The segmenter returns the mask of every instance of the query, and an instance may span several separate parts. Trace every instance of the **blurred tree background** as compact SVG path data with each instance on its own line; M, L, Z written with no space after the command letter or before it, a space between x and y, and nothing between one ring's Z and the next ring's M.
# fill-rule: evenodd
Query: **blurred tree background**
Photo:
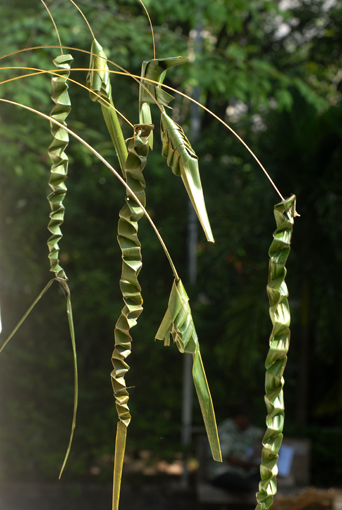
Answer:
M292 314L292 340L285 377L286 422L285 434L307 435L313 439L313 482L337 484L342 470L342 455L337 455L342 443L342 315L338 309L342 298L342 251L339 215L342 193L341 166L342 158L341 51L342 5L331 0L213 0L207 3L200 0L145 0L155 29L157 57L189 56L191 63L169 70L165 83L191 95L199 93L201 103L231 125L256 153L285 197L295 192L300 218L296 219L287 276ZM205 111L201 113L201 136L193 145L199 157L202 181L216 244L207 244L201 231L198 244L198 283L187 286L218 421L225 418L237 399L246 398L253 408L256 424L264 426L264 363L271 329L266 292L268 252L275 226L272 206L280 200L263 173L238 140ZM126 192L105 167L73 139L68 148L70 163L61 255L72 293L80 378L80 401L74 442L65 477L91 477L90 467L112 454L117 419L109 376L114 326L122 305L118 282L121 270L120 252L116 240L117 219ZM1 478L55 479L67 444L71 421L73 390L72 356L63 296L55 283L1 355L0 398L2 417L0 429ZM2 103L0 110L0 288L4 339L50 278L47 248L49 158L46 151L52 139L46 121L19 109ZM134 330L127 382L130 388L132 420L128 435L128 449L148 449L166 458L179 449L183 359L174 346L167 349L153 339L166 309L172 281L172 273L147 220L139 226L144 265L140 275L145 309ZM97 2L78 1L109 58L135 74L140 74L141 61L153 58L149 24L141 5L135 0L105 0ZM168 245L179 272L186 282L187 234L187 196L180 179L174 177L160 153L158 135L145 172L147 184L147 208ZM51 21L41 2L1 1L1 55L29 47L59 44ZM118 164L97 103L91 103L86 90L71 84L72 109L67 125L81 135L118 169ZM69 1L48 1L64 45L89 50L92 38L81 16ZM1 85L1 96L30 105L48 114L52 110L49 75L41 75ZM128 77L112 75L114 105L133 123L138 122L138 84ZM50 69L59 49L48 48L16 54L1 61L1 66L26 66ZM191 102L176 94L172 115L190 137ZM75 68L88 67L88 54L72 50ZM1 69L1 81L25 72ZM199 405L194 401L194 425L202 426ZM71 78L85 84L86 72L73 72ZM111 462L97 478L111 480ZM154 108L155 123L158 127L158 110ZM125 137L132 133L124 126ZM200 32L201 46L195 42Z

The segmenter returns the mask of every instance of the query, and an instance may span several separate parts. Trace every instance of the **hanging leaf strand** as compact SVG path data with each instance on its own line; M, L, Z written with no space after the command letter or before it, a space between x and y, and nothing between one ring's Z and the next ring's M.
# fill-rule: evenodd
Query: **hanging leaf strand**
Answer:
M174 281L170 296L167 310L155 338L159 340L163 340L165 346L170 346L170 334L181 353L189 353L193 355L193 363L192 374L210 446L214 461L222 462L222 458L213 404L200 352L198 337L196 332L187 294L181 280Z
M277 228L273 235L274 239L269 250L270 257L267 290L270 306L269 310L273 327L269 342L270 347L265 364L266 371L265 382L265 400L267 411L266 423L267 429L263 439L262 459L260 468L261 480L258 493L256 510L268 510L273 502L273 496L277 493L276 477L278 472L277 463L279 450L283 439L284 411L284 401L283 392L284 380L283 375L287 360L290 338L290 313L288 301L288 290L285 282L286 272L285 264L289 255L296 207L296 196L292 196L276 205L274 211Z
M70 54L58 56L53 62L59 71L59 76L51 77L52 99L55 105L51 112L50 116L63 125L57 125L51 121L50 126L53 140L48 149L48 153L52 161L50 173L49 185L52 191L48 196L51 211L48 229L52 234L47 243L49 251L50 271L55 274L55 278L64 290L67 302L67 314L72 345L74 370L74 400L72 424L68 447L62 466L59 477L61 477L70 452L76 421L78 398L78 377L76 347L70 292L67 282L68 278L60 264L60 252L59 243L62 237L61 226L64 220L65 208L63 204L67 189L65 183L68 172L68 157L65 150L69 142L68 132L62 127L66 125L66 119L70 113L71 107L67 81L70 73L70 66L74 58Z
M65 152L65 150L69 142L69 136L67 131L58 125L51 123L50 128L53 136L53 140L48 150L48 153L52 161L49 185L52 191L47 197L51 208L50 221L48 225L48 229L52 234L48 241L50 267L50 271L54 273L57 278L67 280L66 274L60 265L59 256L60 251L58 242L62 239L61 225L64 220L65 208L63 204L66 194L67 189L65 183L68 172L68 157ZM70 55L60 55L53 61L60 72L60 76L53 76L51 79L52 95L51 97L55 104L50 114L51 117L66 125L65 121L69 114L71 109L71 104L68 89L67 79L70 73L70 65L73 61L73 57Z
M115 346L112 356L113 371L111 373L111 378L119 421L117 429L114 471L113 498L113 510L118 508L123 461L126 441L127 428L131 419L128 403L129 397L125 381L125 375L129 369L126 359L131 353L131 340L130 329L136 325L138 318L142 311L142 302L141 289L138 278L142 265L141 245L137 235L138 229L138 222L145 213L128 190L126 196L126 203L119 213L118 234L118 240L122 254L122 272L120 282L120 287L125 305L115 326ZM154 125L143 125L139 124L134 126L134 135L128 146L128 155L125 167L126 181L144 207L146 203L145 190L145 181L143 173L149 151L148 138Z

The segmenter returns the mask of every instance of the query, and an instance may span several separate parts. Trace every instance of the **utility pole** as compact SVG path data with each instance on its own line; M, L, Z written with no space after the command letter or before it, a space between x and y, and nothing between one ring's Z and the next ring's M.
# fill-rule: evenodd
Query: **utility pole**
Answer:
M192 395L193 391L192 372L192 355L184 353L183 376L183 389L182 412L182 431L181 440L184 450L183 469L181 482L182 488L187 488L189 484L188 459L187 447L190 445L192 433ZM187 263L188 283L192 286L196 283L197 275L197 256L198 234L198 221L196 213L190 200L188 202L188 222ZM199 138L201 125L199 107L196 103L192 103L191 108L190 126L191 142L194 145ZM199 55L202 51L202 34L203 26L201 20L201 9L200 11L196 27L194 42L195 53ZM197 85L193 91L193 99L198 102L200 97L200 89Z

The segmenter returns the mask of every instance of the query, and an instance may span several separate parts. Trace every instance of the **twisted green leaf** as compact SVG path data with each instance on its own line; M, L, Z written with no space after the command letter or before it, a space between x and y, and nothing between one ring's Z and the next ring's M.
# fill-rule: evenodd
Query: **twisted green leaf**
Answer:
M150 107L150 103L157 103L161 109L161 121L162 155L167 159L167 163L171 168L174 174L181 177L194 208L205 233L208 241L214 242L214 240L209 221L206 209L199 171L198 158L190 144L181 127L172 120L166 113L164 108L173 98L173 96L164 91L161 87L168 68L188 61L188 57L172 57L174 58L158 59L143 62L141 73L142 78L147 78L159 83L157 84L142 80L139 92L139 101L140 123L152 123ZM149 144L152 149L153 146L153 134L151 133L149 140Z
M222 458L213 404L202 360L200 352L198 337L195 328L189 304L189 299L181 280L174 281L169 300L168 308L156 335L156 339L164 341L164 345L170 345L170 334L181 353L189 353L193 355L193 363L192 374L206 430L212 454L214 460L221 462Z
M181 177L196 213L204 231L208 241L214 242L214 240L209 221L205 204L201 181L199 171L198 158L193 149L182 128L177 124L163 110L161 117L162 155L167 159L167 163L171 168L174 174Z
M141 246L138 237L138 222L144 213L130 192L126 190L126 203L119 213L118 234L118 240L122 253L122 272L120 282L120 287L125 305L117 322L114 330L115 340L115 346L112 356L113 371L111 373L111 378L119 421L117 428L114 470L113 501L113 509L117 510L119 500L122 470L126 439L126 431L131 419L128 403L129 397L125 381L125 375L129 369L126 359L131 354L131 343L132 339L129 330L137 324L137 319L142 311L142 302L141 289L138 278L142 265ZM134 135L128 146L128 155L125 167L126 181L144 207L146 202L145 191L145 180L143 176L143 170L146 164L149 149L148 137L154 125L143 125L139 124L134 126Z
M47 197L51 208L50 221L48 225L48 229L52 234L48 241L49 256L50 264L50 271L54 273L56 278L67 279L65 272L60 265L59 256L60 251L58 242L62 239L61 225L64 220L65 208L63 204L66 194L67 189L65 183L68 171L68 157L65 152L65 150L69 142L69 136L67 130L51 122L50 127L53 140L48 150L52 163L50 174L49 185L52 191ZM53 76L51 80L52 93L51 97L55 104L50 115L64 125L71 109L71 104L68 89L67 79L70 73L70 65L73 61L72 55L60 55L53 61L59 71L59 76Z
M269 250L270 259L267 291L270 307L270 315L273 326L269 342L270 347L265 364L266 369L265 388L266 393L265 400L267 411L266 423L267 428L263 441L262 460L260 468L261 480L257 497L257 505L256 510L268 510L273 502L273 496L277 493L276 478L278 471L277 465L278 455L283 436L282 432L284 423L284 405L283 392L284 380L283 375L287 360L290 338L290 313L288 301L288 291L285 281L286 271L285 264L289 254L296 207L296 198L293 194L291 197L276 205L274 211L277 228L273 235L274 239Z
M154 104L156 103L162 106L167 106L170 101L174 99L173 96L168 93L160 87L163 82L168 68L179 65L188 61L188 57L183 57L180 56L162 59L155 59L142 62L141 77L158 82L156 83L151 83L150 81L142 80L139 90L139 121L143 124L152 124L152 119L150 107L150 103ZM149 138L149 145L152 150L153 148L153 132L151 132Z
M61 225L64 220L65 209L63 203L66 193L65 181L68 173L68 158L65 152L69 139L65 121L71 109L67 80L70 73L70 65L73 60L72 55L60 55L53 61L58 70L58 76L53 76L51 80L52 96L55 105L51 112L51 118L59 123L59 125L52 121L50 125L53 140L48 150L52 163L49 182L52 191L47 197L51 206L50 220L47 228L52 234L48 241L50 269L55 275L47 284L23 316L0 348L1 352L55 280L60 284L66 296L68 321L73 353L74 375L74 401L72 423L69 442L59 477L61 477L70 452L76 420L78 397L78 378L75 336L72 312L71 297L66 275L59 262L59 242L62 238Z
M127 150L124 138L118 117L114 105L112 98L112 92L109 75L106 56L101 45L94 39L92 43L89 70L86 80L87 87L97 94L90 93L90 97L92 101L100 103L104 119L108 130L112 139L116 153L118 157L122 173L125 177L124 168L127 157Z
M74 400L72 424L68 447L59 476L61 476L67 461L70 452L76 421L78 398L78 378L75 336L73 321L70 290L67 284L67 277L63 269L60 264L59 255L60 251L58 242L62 239L61 225L64 220L65 208L63 204L66 194L67 189L65 183L68 171L68 156L64 153L69 141L69 136L66 130L52 122L50 124L53 140L48 150L48 153L52 161L50 173L49 185L52 191L47 197L49 201L51 210L48 228L52 235L48 240L48 244L50 265L50 271L54 272L56 281L58 281L66 295L67 303L67 314L72 345L74 370ZM59 71L59 76L53 76L51 79L52 95L51 97L55 105L51 112L50 116L62 124L66 126L66 119L70 113L71 107L67 81L70 73L70 65L74 59L71 55L60 55L53 61Z

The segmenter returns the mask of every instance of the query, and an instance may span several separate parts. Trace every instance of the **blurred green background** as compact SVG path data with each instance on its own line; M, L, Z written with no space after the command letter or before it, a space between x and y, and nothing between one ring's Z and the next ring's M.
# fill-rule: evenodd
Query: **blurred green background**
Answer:
M165 83L190 95L199 94L201 103L230 124L256 153L285 197L295 192L300 218L296 219L287 276L292 314L292 341L285 376L286 434L312 438L312 481L317 484L339 484L342 468L342 312L342 252L340 214L342 201L341 4L333 1L203 0L145 0L155 29L157 57L190 56L190 63L169 70ZM199 156L202 181L216 244L207 244L199 231L197 284L187 286L218 421L225 419L238 399L247 399L253 408L255 423L264 427L264 363L271 329L266 292L268 252L274 230L273 205L280 201L264 174L238 140L208 113L201 112L201 135L193 146ZM80 377L80 398L75 439L65 475L72 479L94 479L90 467L113 454L116 414L109 375L114 326L122 305L119 287L121 260L116 238L117 219L126 192L112 174L74 139L68 147L70 163L61 256L72 294ZM0 356L0 479L56 479L68 440L72 413L73 389L72 357L63 296L55 283ZM46 151L52 139L46 121L17 107L0 104L0 291L4 339L50 278L47 245L49 159ZM183 358L174 346L167 348L153 339L166 309L172 282L171 271L155 236L146 219L139 226L144 265L140 274L145 310L134 329L127 384L130 388L132 421L128 434L128 452L151 450L156 457L171 458L180 445ZM78 1L108 57L134 74L140 74L141 61L153 58L149 24L141 5L135 0ZM187 196L180 179L175 177L160 154L160 137L155 135L155 148L144 171L147 184L147 208L165 239L184 282L187 276ZM0 55L29 47L59 44L51 21L40 1L1 0ZM90 101L87 91L71 83L72 110L67 125L81 135L118 169L118 164L98 106ZM69 1L48 2L59 29L63 45L89 51L92 38L84 20ZM1 97L19 101L49 114L52 108L48 74L1 84ZM112 75L114 105L133 123L138 123L138 84L128 77ZM26 66L53 70L52 60L59 50L43 48L2 58L1 66ZM190 138L191 102L176 94L172 114ZM88 67L88 55L71 49L75 67ZM101 481L111 480L111 462L96 474ZM194 401L194 426L202 426L199 405ZM1 81L25 72L1 69ZM85 84L86 72L75 72L70 77ZM132 136L130 129L123 125L125 138ZM154 108L154 121L158 129L158 110ZM195 45L196 34L200 34L201 44Z

